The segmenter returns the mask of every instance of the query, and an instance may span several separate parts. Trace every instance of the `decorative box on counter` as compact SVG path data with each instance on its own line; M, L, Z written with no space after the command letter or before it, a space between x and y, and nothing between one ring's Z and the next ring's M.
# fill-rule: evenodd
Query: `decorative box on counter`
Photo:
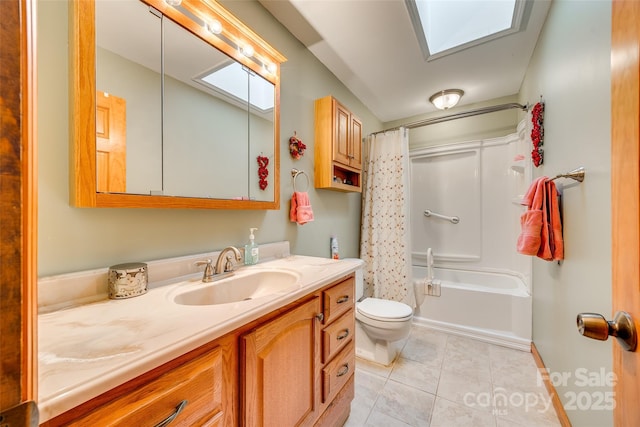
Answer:
M108 281L109 299L122 299L129 298L141 295L147 293L148 275L147 263L127 263L115 265L109 268Z

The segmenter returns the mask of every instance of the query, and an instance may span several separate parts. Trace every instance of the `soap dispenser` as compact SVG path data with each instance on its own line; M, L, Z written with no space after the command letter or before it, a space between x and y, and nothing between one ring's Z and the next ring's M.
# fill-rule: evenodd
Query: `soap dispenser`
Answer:
M245 265L253 265L258 263L259 257L259 248L255 241L254 231L259 229L257 228L250 228L250 232L249 241L245 246L244 261Z

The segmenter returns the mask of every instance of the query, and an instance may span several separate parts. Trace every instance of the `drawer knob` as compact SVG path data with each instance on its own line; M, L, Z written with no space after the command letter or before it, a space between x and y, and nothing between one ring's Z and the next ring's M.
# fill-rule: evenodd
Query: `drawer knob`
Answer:
M350 333L349 329L344 329L341 333L336 336L336 338L339 342L340 341L348 337Z
M319 313L315 316L321 323L324 319L324 315L323 313Z
M337 299L337 304L341 304L346 302L349 301L349 297L348 295L344 295Z
M176 418L182 411L186 406L188 402L187 400L184 400L176 407L174 412L162 421L154 426L155 427L164 427L168 425L176 419Z
M346 375L349 371L349 365L348 363L344 363L338 371L336 375L338 377L340 377Z

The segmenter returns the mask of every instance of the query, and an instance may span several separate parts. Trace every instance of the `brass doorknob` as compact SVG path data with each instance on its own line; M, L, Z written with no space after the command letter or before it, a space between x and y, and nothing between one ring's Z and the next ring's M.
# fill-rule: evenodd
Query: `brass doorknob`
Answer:
M632 319L630 315L623 311L618 311L615 315L613 321L607 321L602 315L595 313L580 313L577 317L577 325L579 333L584 336L595 339L606 341L610 335L616 337L620 345L627 351L635 351L637 344L637 333Z

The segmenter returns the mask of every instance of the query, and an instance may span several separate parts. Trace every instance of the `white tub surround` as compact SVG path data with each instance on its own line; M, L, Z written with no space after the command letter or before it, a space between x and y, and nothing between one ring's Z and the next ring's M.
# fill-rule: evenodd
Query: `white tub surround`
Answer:
M109 300L104 296L98 301L62 310L50 311L44 306L38 323L39 349L39 398L40 422L45 421L144 373L224 335L243 325L298 299L355 270L360 264L354 261L301 256L284 256L288 250L288 243L285 252L280 252L281 257L249 267L241 267L235 274L239 276L260 269L275 269L291 271L299 277L297 283L285 292L238 303L202 306L177 305L172 299L176 294L190 288L201 286L201 272L177 279L165 279L162 287L152 281L154 268L185 265L183 258L149 263L150 289L145 295L123 300ZM53 288L67 290L66 276L44 279L53 294ZM189 257L199 259L202 255Z
M434 268L435 282L440 283L441 295L438 297L427 295L423 303L414 317L414 322L435 329L525 351L530 351L532 335L532 299L522 278L516 275L503 272L447 269ZM427 274L427 268L413 266L413 281L423 281Z
M509 271L522 275L530 291L531 271L531 258L517 253L516 243L520 230L520 215L524 210L519 201L531 182L531 164L517 159L529 156L530 150L527 121L522 120L515 133L499 138L471 141L411 150L411 204L412 266L426 266L426 248L432 248L436 266L442 268ZM425 210L448 217L457 217L460 221L454 222L435 215L425 216Z

